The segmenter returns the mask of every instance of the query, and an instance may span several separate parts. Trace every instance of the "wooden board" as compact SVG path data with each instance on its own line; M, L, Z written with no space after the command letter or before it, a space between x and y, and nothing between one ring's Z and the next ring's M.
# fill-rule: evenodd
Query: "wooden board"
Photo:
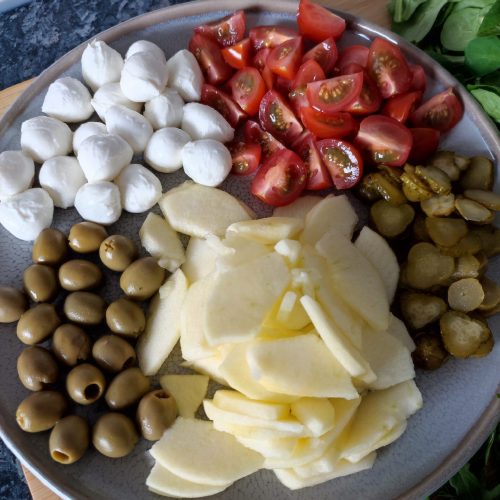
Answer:
M382 26L389 27L389 17L387 13L386 4L386 0L323 0L320 2L327 6L355 14L360 16L367 20ZM52 492L25 468L23 467L28 485L34 500L57 500L60 498ZM6 89L0 92L0 118L11 104L33 80L27 80Z

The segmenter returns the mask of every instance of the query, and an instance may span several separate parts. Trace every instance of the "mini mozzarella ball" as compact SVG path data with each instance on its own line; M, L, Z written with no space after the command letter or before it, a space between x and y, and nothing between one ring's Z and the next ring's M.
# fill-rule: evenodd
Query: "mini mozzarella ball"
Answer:
M72 133L69 127L64 123L58 119L46 116L38 116L25 121L21 124L21 149L37 162L41 163L55 156L66 155L71 152L72 146Z
M51 197L55 207L64 208L68 208L73 206L77 192L87 181L78 161L75 157L63 156L59 156L50 159L44 162L39 172L39 180L41 187L45 189Z
M170 173L182 168L182 150L187 143L191 141L190 136L182 130L177 128L170 127L158 130L152 136L146 148L144 155L144 159L151 167L160 172Z
M142 52L151 52L156 57L164 62L166 61L165 54L163 50L159 46L152 42L145 40L138 40L131 45L127 51L125 58L126 59L130 58L134 54Z
M131 164L124 168L114 182L119 187L123 209L132 213L141 213L146 211L153 207L158 201L162 194L162 188L160 180L156 176L156 175L143 166L138 164Z
M0 201L8 197L22 192L29 188L32 184L35 172L35 168L33 160L21 151L5 151L0 154Z
M116 105L109 108L105 115L107 129L109 133L117 135L123 138L132 148L136 155L143 152L153 132L153 128L147 119L142 115L123 106Z
M123 93L120 86L120 83L110 83L104 85L97 90L93 97L91 104L101 120L105 121L105 113L112 105L121 105L138 112L141 111L142 103L134 102L127 98Z
M57 80L50 85L44 99L42 106L42 111L48 115L68 123L74 123L86 120L93 114L94 110L91 104L91 96L87 88L79 81L71 77L65 77Z
M177 91L169 88L167 88L160 96L156 97L150 101L146 102L145 106L144 115L149 121L155 130L167 127L180 127L182 121L184 101Z
M206 139L213 139L222 142L227 142L232 140L234 136L234 130L224 117L217 111L209 106L198 103L188 103L183 107L182 129L190 135L193 140Z
M199 101L201 98L201 91L204 80L202 72L195 57L190 51L184 49L179 51L168 60L166 64L169 76L169 87L178 91L181 96L186 102Z
M83 52L81 60L83 78L89 87L94 91L106 84L113 82L119 82L123 65L123 57L115 50L102 41L93 40L88 45Z
M220 142L212 139L203 139L189 143L182 149L182 161L184 170L187 175L198 184L213 187L217 186L223 182L231 171L232 163L231 155L226 146Z
M80 144L87 138L93 135L104 135L108 133L105 124L100 122L86 122L78 127L75 131L73 137L73 151L77 155Z
M3 227L17 238L26 241L34 241L42 231L51 225L53 218L54 207L52 199L44 189L38 188L33 188L13 196L0 203L0 223Z
M125 140L117 135L108 134L106 135L94 135L87 138L80 144L77 158L88 182L109 181L114 179L126 165L130 163L133 156L133 150Z
M119 189L114 183L106 181L90 183L85 184L78 190L75 200L75 207L81 217L88 221L106 225L112 224L118 220L121 214L122 209Z
M168 75L166 63L151 52L139 52L129 57L125 62L122 72L120 82L121 89L124 95L133 102L146 102L161 94L165 88L168 79Z

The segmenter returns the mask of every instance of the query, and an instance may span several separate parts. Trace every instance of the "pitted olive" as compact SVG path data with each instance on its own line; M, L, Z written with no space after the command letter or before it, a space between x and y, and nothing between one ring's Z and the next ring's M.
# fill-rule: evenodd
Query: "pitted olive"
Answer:
M116 373L128 368L135 363L136 357L134 348L125 340L115 335L105 335L97 340L94 344L92 351L93 358L100 367L106 371Z
M70 247L76 252L81 253L87 253L96 252L99 248L101 243L108 235L106 229L101 225L91 222L80 222L71 227L68 239Z
M165 279L165 269L161 268L153 257L144 257L132 263L122 274L120 278L120 286L124 293L133 299L138 300L144 300L148 299L156 293L163 283Z
M64 397L61 393L54 391L39 391L31 394L20 404L16 412L16 420L20 428L25 431L32 433L39 432L51 429L61 418L67 410L67 403Z
M43 264L51 266L59 266L65 259L68 252L68 246L66 236L60 231L56 229L48 228L41 232L34 242L32 250L32 259L35 264Z
M72 464L81 458L85 453L89 446L90 438L90 430L87 421L82 417L75 415L70 415L58 421L51 432L49 440L49 448L52 459L61 464Z
M83 329L75 325L69 324L63 324L56 329L53 335L51 348L58 360L69 366L74 366L80 361L84 361L89 358L91 350L91 342L89 337Z
M41 347L35 346L30 346L22 351L17 360L17 368L19 379L26 388L33 391L41 391L47 385L56 382L59 372L57 363L49 351Z
M80 404L85 405L92 404L100 398L104 392L106 384L104 376L98 368L88 363L84 363L75 367L68 373L66 381L66 388L71 399Z
M150 380L142 372L138 367L131 367L118 374L111 382L105 395L105 399L109 407L113 409L123 409L139 401L142 396L150 390Z
M35 302L48 302L54 299L58 292L59 287L56 272L54 269L48 266L40 264L34 264L25 269L23 276L23 280L24 288L29 297Z
M43 341L52 334L61 322L53 305L51 304L42 303L26 311L20 318L16 330L19 340L24 343L29 345L33 345Z
M137 337L144 331L146 323L145 314L138 304L124 298L119 298L119 299L111 303L106 310L106 322L111 331L118 334L129 337Z
M26 297L21 291L11 287L0 287L0 323L9 323L18 321L27 308L28 304Z
M104 301L100 296L93 293L82 291L78 291L69 294L66 298L64 304L64 312L67 318L72 321L79 324L96 325L103 321L105 314L106 305Z
M148 393L142 397L137 410L137 418L143 437L148 440L152 441L156 441L160 439L166 429L172 425L176 418L178 413L176 401L172 396L162 389L158 389Z
M118 458L123 457L132 452L139 438L136 430L132 421L124 415L119 413L111 412L100 417L94 426L92 440L94 447L102 454L111 458Z
M100 259L105 266L114 271L124 271L133 261L137 255L137 248L133 241L129 238L122 235L112 235L105 239L101 244L99 250Z
M96 287L102 282L102 271L96 264L82 259L75 259L67 262L62 265L59 270L59 281L63 289L70 291L75 291L91 289Z

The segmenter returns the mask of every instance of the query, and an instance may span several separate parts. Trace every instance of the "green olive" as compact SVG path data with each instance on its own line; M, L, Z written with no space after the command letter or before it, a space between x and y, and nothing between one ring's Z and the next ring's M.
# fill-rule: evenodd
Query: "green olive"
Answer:
M150 390L150 382L149 378L145 376L139 368L135 367L131 367L118 374L111 382L105 395L105 399L109 407L113 409L123 409L139 401L142 396Z
M439 336L428 333L421 333L415 339L416 349L412 354L413 360L416 366L428 370L434 370L440 368L449 357L448 353L445 349L442 341Z
M54 391L42 391L35 392L28 396L18 407L16 413L16 420L20 428L26 432L35 433L51 429L61 418L67 410L67 403L64 397L61 393Z
M34 263L41 264L45 264L51 266L59 266L65 259L68 252L68 246L66 236L60 231L56 229L48 228L42 231L36 239L33 245L32 252L32 259Z
M102 454L111 458L118 458L123 457L132 452L139 438L139 437L132 421L124 415L119 413L111 412L100 417L94 426L92 440L94 447Z
M91 222L80 222L71 227L68 239L70 247L76 252L81 253L87 253L96 252L99 248L101 243L108 235L106 229L101 225Z
M173 424L177 416L177 405L175 399L164 390L159 389L148 393L142 397L137 410L137 418L143 437L148 440L153 441L159 440L162 436L165 430Z
M124 293L135 300L147 300L155 294L164 282L165 278L165 269L161 268L153 257L144 257L132 263L122 274L120 278L120 286Z
M30 346L22 351L17 360L17 370L20 381L27 389L34 391L41 391L48 384L53 384L57 379L59 372L58 366L54 358L49 351L41 347L35 346Z
M24 288L29 297L35 302L48 302L54 299L58 292L59 287L57 279L56 272L53 268L40 264L34 264L25 269L23 276L23 280Z
M105 239L101 244L99 250L99 255L102 262L105 266L112 270L122 272L133 262L137 255L137 249L135 244L130 238L120 235L112 235Z
M97 325L103 321L105 314L106 305L104 301L100 296L93 293L82 291L78 291L69 294L66 298L64 304L64 312L67 318L72 321L79 324Z
M0 323L9 323L18 321L27 308L28 304L26 297L21 291L11 287L0 287Z
M144 331L146 323L144 312L136 303L124 298L119 298L119 299L111 303L106 310L106 322L111 331L118 334L129 337L137 337Z
M105 335L97 340L94 344L92 351L93 358L100 367L106 371L116 373L120 372L134 364L136 359L136 354L134 348L125 340L115 335Z
M69 415L58 421L51 432L49 440L49 448L52 459L57 462L63 464L71 464L79 460L85 453L89 446L90 438L90 430L87 421L82 417L75 415Z
M52 338L52 350L57 359L68 366L74 366L80 361L84 361L88 359L91 351L91 342L89 337L83 329L75 325L69 324L63 324L56 329Z
M66 381L66 388L69 395L73 401L83 405L88 405L93 403L99 399L104 392L106 384L104 376L98 368L88 363L84 363L75 367L68 373Z
M20 341L29 345L33 345L43 341L52 334L61 322L55 309L54 305L50 304L42 303L26 311L20 318L17 325L17 335Z
M75 259L67 262L62 265L59 270L59 280L61 285L65 290L72 291L86 290L97 287L102 282L102 271L96 264L82 259Z

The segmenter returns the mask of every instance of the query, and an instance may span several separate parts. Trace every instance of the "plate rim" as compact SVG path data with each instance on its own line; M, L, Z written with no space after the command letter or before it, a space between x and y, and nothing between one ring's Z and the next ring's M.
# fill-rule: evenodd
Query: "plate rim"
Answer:
M64 71L74 64L78 62L84 49L90 41L96 38L110 43L132 32L144 29L171 20L219 11L252 10L260 10L279 13L295 13L297 6L297 0L195 0L190 2L165 7L131 18L93 36L66 53L38 75L33 81L15 100L0 120L0 134L9 127L17 116L24 111L28 103ZM458 445L443 461L437 469L423 478L403 494L397 500L410 500L426 496L434 491L456 473L479 448L500 420L500 400L494 394L492 400ZM468 108L473 110L472 121L481 123L488 133L484 140L496 150L496 162L500 153L500 137L493 122L484 112L480 106L459 82L450 73L417 47L391 31L356 15L333 8L326 8L346 19L350 25L373 36L381 36L397 44L406 52L416 53L425 61L432 62L437 73L455 89ZM82 492L67 482L55 481L48 475L44 475L44 463L34 458L28 458L4 430L3 418L0 413L0 436L8 447L23 464L43 483L62 498L82 498ZM496 392L500 392L500 380Z

